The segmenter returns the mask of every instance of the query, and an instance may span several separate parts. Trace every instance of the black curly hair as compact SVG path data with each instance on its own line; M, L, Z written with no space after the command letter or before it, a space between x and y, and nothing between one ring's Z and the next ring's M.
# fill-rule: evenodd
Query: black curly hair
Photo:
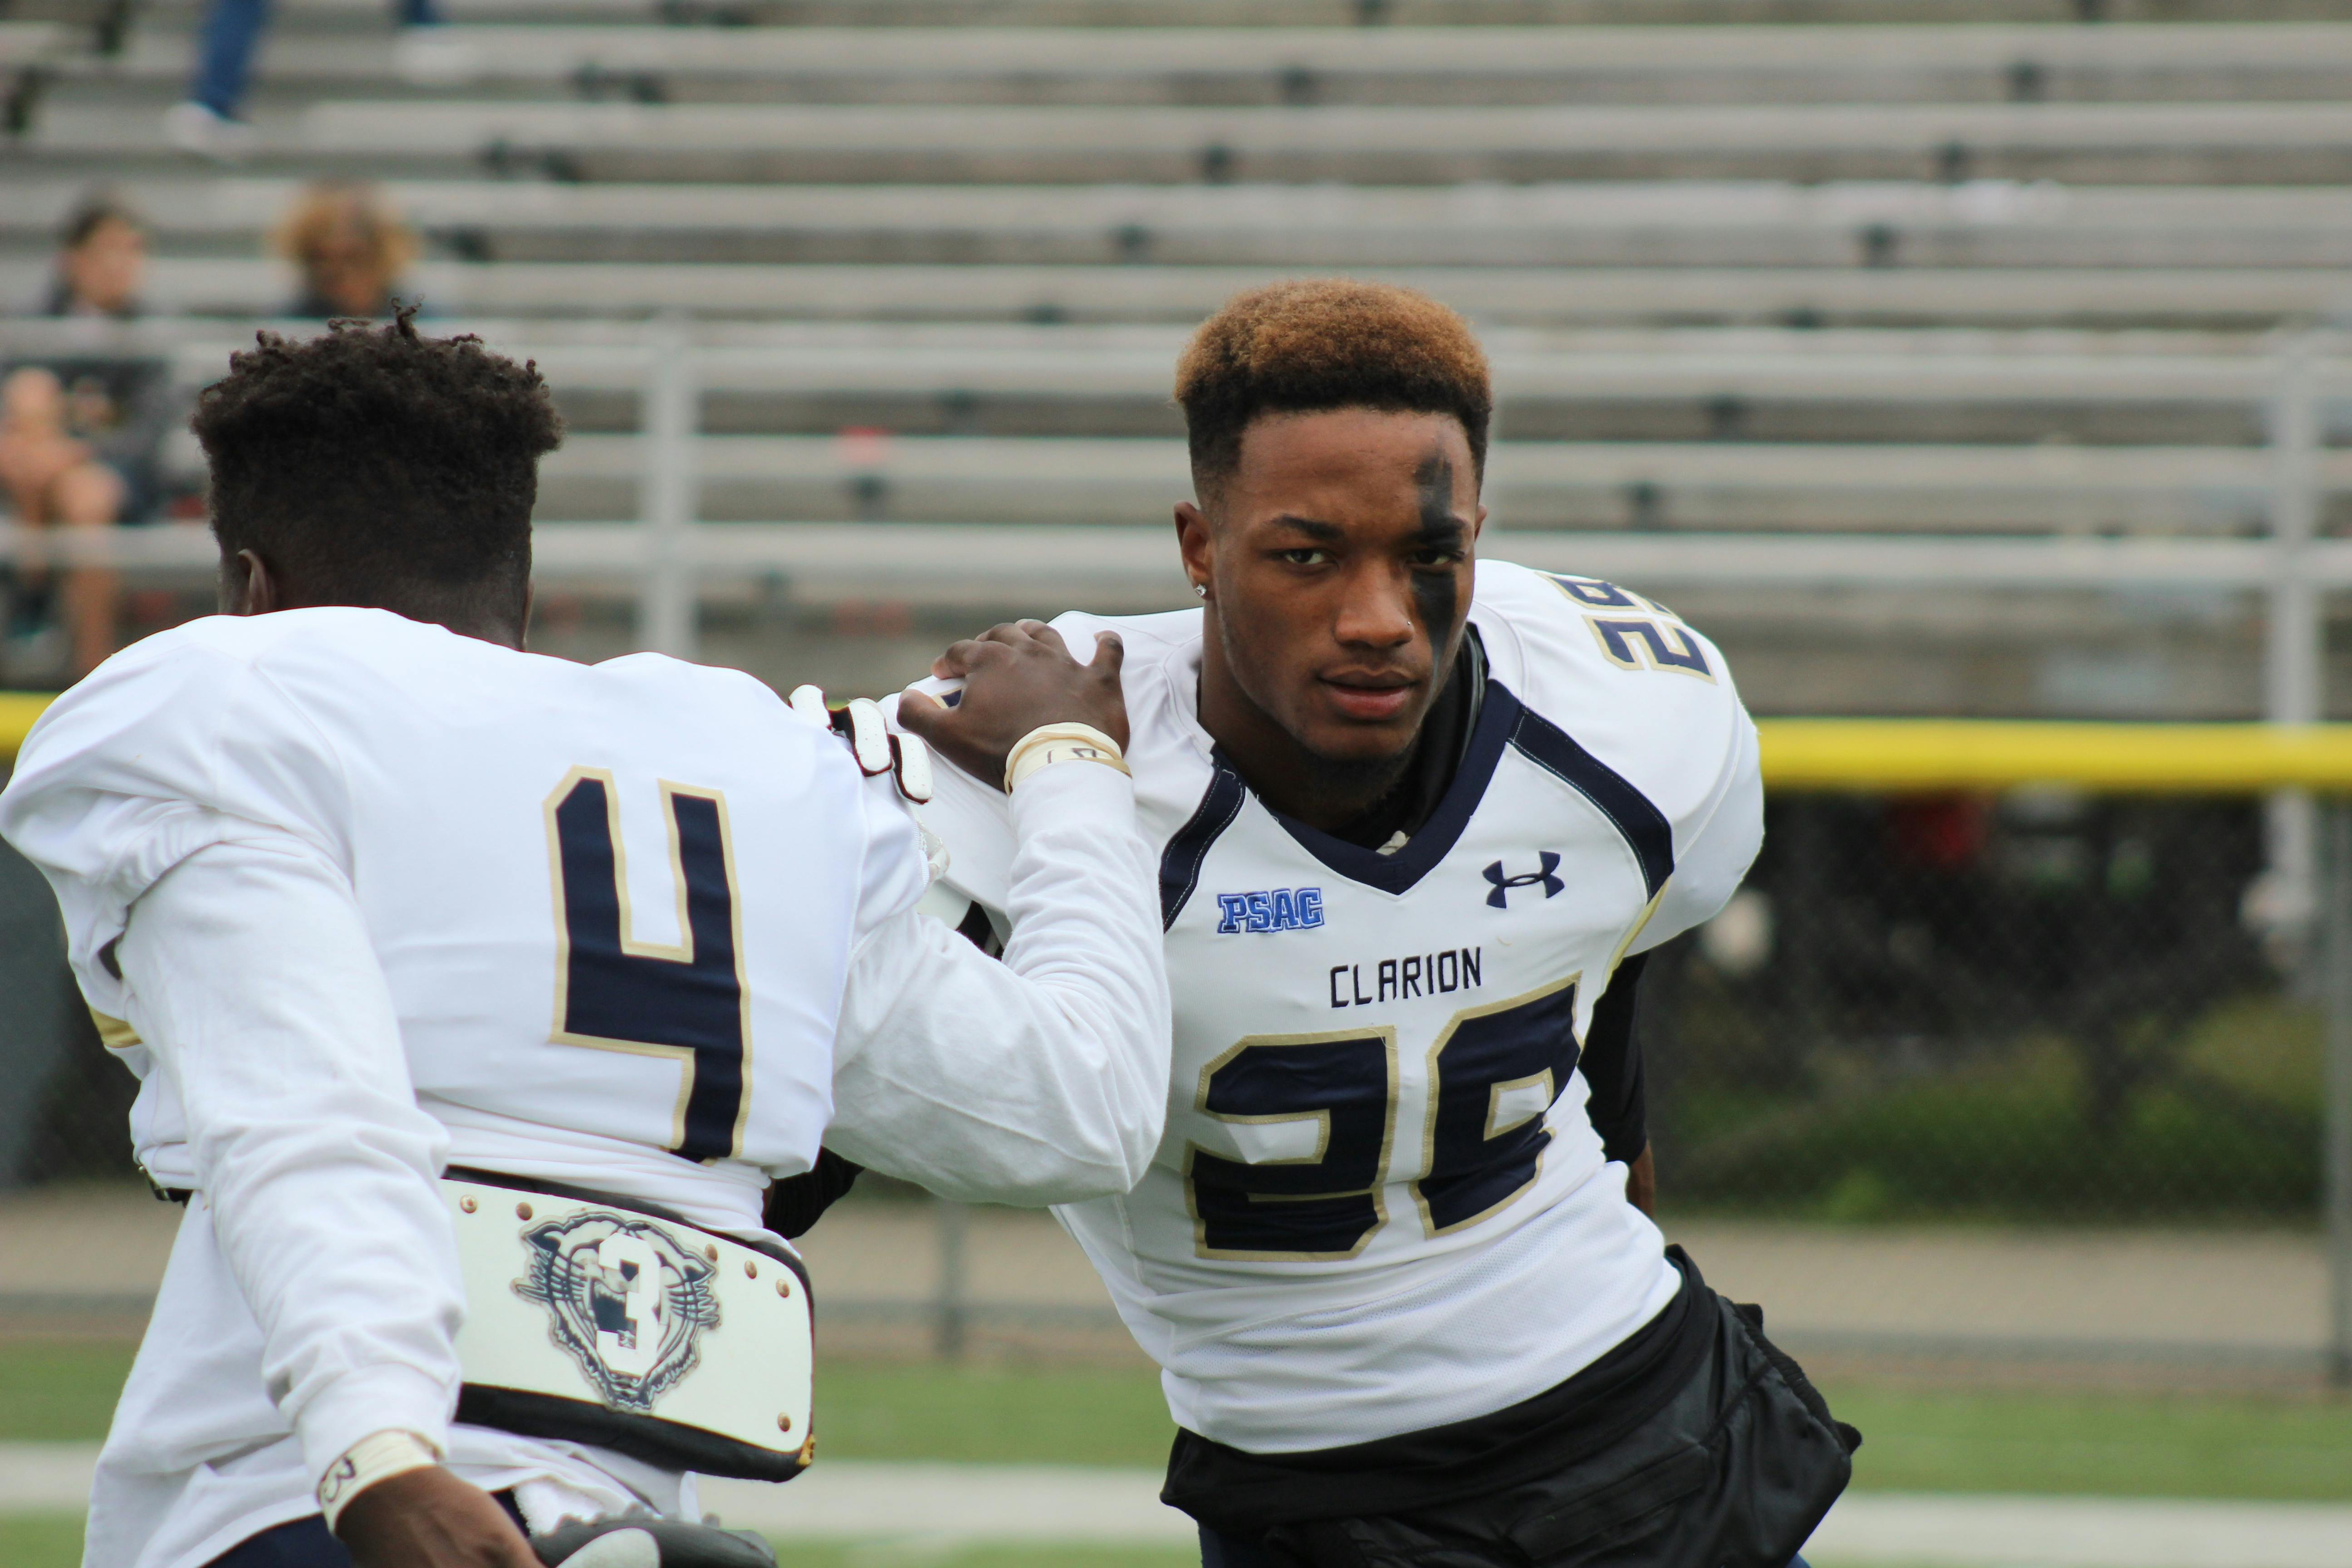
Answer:
M262 331L255 348L232 356L228 375L202 392L191 424L210 462L212 525L226 561L251 549L307 603L369 605L441 624L520 619L530 572L530 529L539 458L560 445L562 426L534 363L518 364L489 352L472 335L436 339L417 332L410 306L383 326L336 320L321 336L298 341Z

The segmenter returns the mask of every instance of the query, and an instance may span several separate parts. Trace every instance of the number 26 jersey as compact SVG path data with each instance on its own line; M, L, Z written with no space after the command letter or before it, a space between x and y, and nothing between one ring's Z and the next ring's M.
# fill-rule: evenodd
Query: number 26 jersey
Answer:
M1056 1210L1102 1274L1129 1328L1161 1364L1173 1415L1188 1429L1251 1452L1303 1451L1358 1443L1487 1414L1553 1386L1610 1350L1671 1300L1680 1280L1587 1119L1579 1047L1616 963L1713 916L1736 888L1761 842L1756 736L1716 648L1659 605L1601 581L1481 562L1470 616L1488 661L1484 694L1452 786L1408 842L1379 853L1272 811L1222 756L1197 721L1202 613L1055 621L1082 658L1097 629L1121 633L1139 811L1160 863L1175 1048L1166 1137L1135 1191ZM1010 844L994 793L951 774L923 818L950 846L950 886L997 911Z

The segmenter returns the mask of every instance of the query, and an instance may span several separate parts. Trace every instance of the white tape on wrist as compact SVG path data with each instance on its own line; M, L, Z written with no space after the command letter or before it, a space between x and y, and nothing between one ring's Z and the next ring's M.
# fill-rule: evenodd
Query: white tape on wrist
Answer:
M439 1464L439 1453L424 1438L410 1431L395 1429L375 1433L357 1442L328 1468L315 1489L328 1530L332 1532L345 1507L365 1489L398 1474Z
M1082 761L1102 763L1127 774L1130 773L1118 744L1103 732L1083 723L1066 722L1042 726L1022 738L1009 752L1003 784L1008 794L1027 778L1057 763Z

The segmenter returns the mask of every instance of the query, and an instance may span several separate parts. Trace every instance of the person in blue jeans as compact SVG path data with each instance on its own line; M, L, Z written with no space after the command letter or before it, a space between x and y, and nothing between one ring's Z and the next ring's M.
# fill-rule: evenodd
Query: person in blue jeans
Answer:
M248 88L252 61L271 15L271 0L213 0L200 37L195 71L186 99L167 110L165 127L170 141L184 150L217 159L232 160L251 151L254 132L239 114ZM436 26L444 20L436 0L393 0L395 23L404 30Z

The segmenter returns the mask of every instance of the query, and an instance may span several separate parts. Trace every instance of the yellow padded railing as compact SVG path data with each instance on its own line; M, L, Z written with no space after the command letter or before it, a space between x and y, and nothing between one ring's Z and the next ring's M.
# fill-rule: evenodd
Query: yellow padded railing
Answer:
M2285 787L2352 792L2352 724L2276 726L2260 723L2123 723L1938 720L1840 720L1760 721L1762 766L1767 784L1777 788L1886 790L1990 789L2037 784L2062 784L2106 792L2253 793Z
M0 691L0 758L13 758L26 734L50 700L47 695Z
M2035 784L2063 784L2106 792L2253 793L2284 787L2352 792L2352 723L2289 727L2253 723L2115 723L1945 720L1779 719L1759 721L1763 773L1769 786L1786 789L1902 791L2001 788ZM0 692L0 757L12 756L49 699L42 694Z

